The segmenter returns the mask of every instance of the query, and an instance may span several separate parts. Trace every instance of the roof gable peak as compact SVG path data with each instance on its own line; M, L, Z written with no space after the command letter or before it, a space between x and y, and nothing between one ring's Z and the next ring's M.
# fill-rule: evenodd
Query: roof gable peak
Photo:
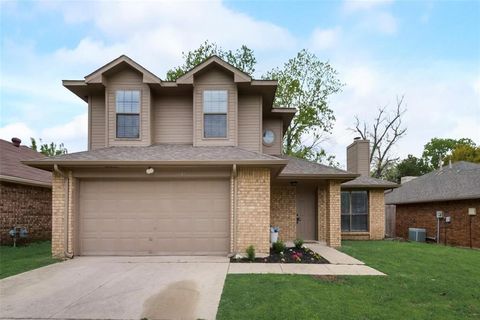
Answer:
M176 80L177 84L193 84L194 75L204 69L213 64L215 64L228 71L232 72L234 76L234 82L238 83L243 82L251 82L252 80L251 76L236 67L225 61L216 55L212 55L204 61L191 69L181 76Z
M129 66L142 74L144 83L160 83L163 81L154 74L129 57L124 54L120 56L94 71L85 77L85 83L103 83L103 74L119 65L124 64L130 65Z

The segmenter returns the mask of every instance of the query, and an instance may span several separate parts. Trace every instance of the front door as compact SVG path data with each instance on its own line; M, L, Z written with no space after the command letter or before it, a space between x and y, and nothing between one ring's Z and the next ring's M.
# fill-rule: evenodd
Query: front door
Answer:
M297 222L297 237L306 240L317 240L316 233L316 187L314 186L302 185L298 185L296 192Z

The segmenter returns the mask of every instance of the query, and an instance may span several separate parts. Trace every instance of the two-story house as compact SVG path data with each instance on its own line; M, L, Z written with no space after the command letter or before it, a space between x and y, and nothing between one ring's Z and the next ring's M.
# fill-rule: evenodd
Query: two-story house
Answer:
M88 104L88 151L27 162L32 166L53 172L53 222L52 251L55 256L94 255L224 255L244 252L247 246L254 245L259 255L268 254L270 226L280 226L280 239L291 240L296 238L323 241L330 246L341 246L342 224L344 233L370 238L383 238L383 189L388 186L376 184L372 190L368 189L373 179L365 177L359 185L351 184L341 197L341 183L358 178L358 174L282 155L282 138L296 112L293 108L275 108L273 104L277 83L273 80L256 80L214 55L173 82L164 81L128 57L121 56L80 80L64 80L64 86ZM360 162L365 159L354 155L351 162ZM348 205L348 210L341 210L341 203ZM369 226L375 226L375 232L370 232ZM367 216L357 217L359 212Z

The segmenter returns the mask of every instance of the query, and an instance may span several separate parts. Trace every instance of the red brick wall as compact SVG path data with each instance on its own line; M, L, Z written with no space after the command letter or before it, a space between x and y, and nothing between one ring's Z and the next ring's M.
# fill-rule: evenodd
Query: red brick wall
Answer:
M51 240L51 223L52 219L51 202L51 189L47 188L24 185L10 183L4 182L0 182L0 245L8 244L12 242L7 232L15 225L28 228L29 234L28 241L37 240Z
M427 232L427 237L436 237L436 211L441 210L452 219L450 224L444 224L442 219L440 223L440 243L445 244L445 230L446 232L446 241L447 245L470 247L470 218L468 215L468 208L475 207L477 211L477 215L472 218L472 224L471 228L472 234L472 246L476 247L480 247L480 198L473 200L466 200L437 202L417 204L411 204L397 205L396 210L396 236L408 239L408 228L426 228Z

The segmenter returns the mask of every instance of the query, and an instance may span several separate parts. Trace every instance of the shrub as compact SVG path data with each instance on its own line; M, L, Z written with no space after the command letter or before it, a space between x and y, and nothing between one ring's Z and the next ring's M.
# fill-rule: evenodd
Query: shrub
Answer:
M250 245L246 250L247 257L250 261L254 261L255 259L255 249L253 245Z
M294 240L294 244L297 249L301 249L304 243L303 239L298 238Z
M273 248L274 252L279 253L285 251L286 247L285 243L283 241L279 240L277 242L273 243Z

